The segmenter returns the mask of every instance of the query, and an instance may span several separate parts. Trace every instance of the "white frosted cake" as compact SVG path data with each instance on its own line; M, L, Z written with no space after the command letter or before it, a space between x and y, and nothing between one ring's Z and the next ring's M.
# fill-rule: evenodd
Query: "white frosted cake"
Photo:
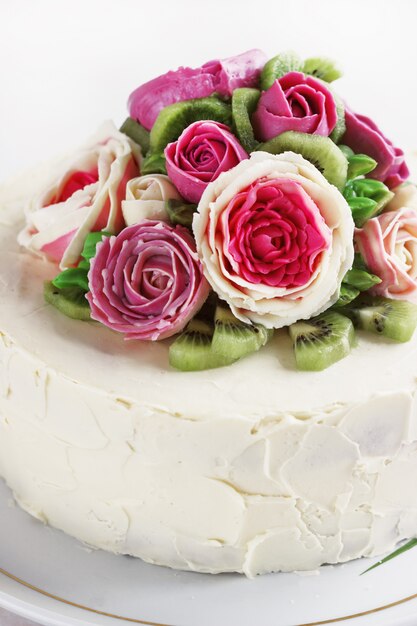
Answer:
M212 267L214 251L207 255L201 237L205 203L213 212L229 182L230 170L207 183L201 198L190 197L167 166L169 180L158 172L142 187L136 170L143 162L134 141L126 138L129 163L118 176L115 194L99 182L104 171L111 172L121 153L108 164L99 161L98 174L69 196L61 191L70 179L56 172L85 173L86 165L68 168L67 158L25 174L0 189L0 384L0 473L26 512L92 546L174 568L213 573L238 571L249 576L276 571L313 570L320 565L385 553L402 540L417 535L417 333L404 342L359 329L346 351L333 354L327 368L315 367L293 352L297 345L292 328L353 305L340 302L342 279L354 261L349 247L342 251L335 276L342 276L327 300L310 298L316 308L299 317L296 311L303 295L284 303L283 284L274 285L279 303L266 309L250 304L247 290L238 297L217 292L241 325L265 334L261 344L228 362L203 361L207 352L198 352L197 365L180 367L173 351L207 296L220 282ZM139 226L171 228L164 212L167 189L172 200L196 203L193 231L198 247L194 258L203 268L197 309L164 317L149 331L156 314L122 332L120 319L101 304L102 292L111 300L119 285L107 292L105 271L100 272L105 284L94 293L94 272L107 242L115 248L119 235ZM44 300L44 283L78 266L77 282L84 268L79 262L86 236L100 220L83 215L101 193L101 209L109 197L116 205L122 179L127 190L119 211L96 229L116 234L99 243L88 272L91 321L71 319L77 316ZM356 228L358 250L368 223L397 211L417 212L414 186L396 187L382 213ZM328 185L341 211L350 210L348 200L294 150L284 158L297 164L298 176L313 168L314 185ZM414 280L417 261L417 217L412 243L394 245ZM256 167L282 167L280 155L244 158L233 168ZM340 224L333 226L333 243L319 252L331 259L344 237ZM149 279L147 288L167 289L172 284L158 275ZM285 174L274 171L247 180L282 181ZM395 293L374 294L384 278L369 293L400 302ZM252 80L235 84L235 90L255 88ZM67 295L68 286L59 283L53 295ZM158 243L150 272L162 253ZM312 193L319 208L328 201ZM406 302L416 299L409 284ZM331 281L332 261L324 273ZM62 222L57 227L51 205ZM292 169L285 180L297 180ZM354 233L349 221L344 232ZM51 192L51 179L59 181ZM38 203L49 193L48 203ZM215 359L226 358L218 351Z

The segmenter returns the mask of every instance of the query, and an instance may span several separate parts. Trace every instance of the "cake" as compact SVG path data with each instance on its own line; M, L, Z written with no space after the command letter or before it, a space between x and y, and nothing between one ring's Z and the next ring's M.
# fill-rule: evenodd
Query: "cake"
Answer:
M136 89L129 100L130 116L119 130L109 121L80 149L19 176L0 189L0 333L0 474L26 512L94 547L179 569L210 573L239 572L251 577L268 572L306 570L388 552L400 541L417 535L417 352L417 195L401 150L393 145L370 119L352 112L336 93L332 84L341 74L330 60L282 54L268 61L261 51L250 51L236 57L166 74Z

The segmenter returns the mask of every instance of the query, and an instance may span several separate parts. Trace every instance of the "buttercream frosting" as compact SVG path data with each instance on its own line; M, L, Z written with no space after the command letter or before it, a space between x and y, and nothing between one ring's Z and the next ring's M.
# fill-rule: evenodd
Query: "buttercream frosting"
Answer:
M124 342L121 336L93 322L80 322L65 317L42 300L42 281L56 275L56 266L20 250L15 240L22 223L22 202L43 172L24 178L31 186L4 186L0 191L0 474L5 478L19 503L30 513L94 547L137 556L149 562L210 573L236 571L251 576L271 571L310 570L324 563L335 563L390 550L399 540L415 535L417 526L417 359L417 335L409 343L397 345L365 333L349 356L322 373L296 371L290 338L281 330L263 350L230 367L201 372L179 373L167 367L168 342Z

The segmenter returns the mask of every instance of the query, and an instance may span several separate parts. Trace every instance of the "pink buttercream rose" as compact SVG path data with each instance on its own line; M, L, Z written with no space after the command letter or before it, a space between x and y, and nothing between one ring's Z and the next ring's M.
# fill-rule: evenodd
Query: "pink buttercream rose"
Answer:
M300 72L293 71L276 80L269 89L262 93L256 110L252 117L253 124L256 136L262 141L266 141L286 131L295 131L326 136L330 135L335 127L337 120L337 112L335 100L332 94L325 84L313 77Z
M217 235L224 253L224 265L228 272L240 276L254 285L264 284L278 288L290 289L305 285L317 268L322 252L330 246L331 234L317 206L297 181L285 179L258 180L236 195L228 204L218 225Z
M256 86L260 73L267 60L266 55L260 50L254 49L239 55L221 60L209 61L199 68L181 67L175 71L171 71L152 80L140 86L130 95L128 103L130 116L138 121L147 129L151 129L160 111L165 107L176 102L197 98L206 97L216 93L224 97L230 97L234 89L241 87L251 87Z
M230 169L242 160L249 158L247 153L226 125L212 121L197 121L187 127L176 141L167 145L165 149L166 165L168 175L184 199L193 203L198 203L207 185L218 177L221 173Z
M392 188L397 186L409 177L409 171L404 159L404 154L402 150L394 146L390 140L386 138L378 127L370 118L355 113L346 107L345 113L346 131L342 139L342 143L348 145L354 152L368 155L376 160L378 164L376 168L368 175L385 183L388 187Z
M97 247L96 255L92 260L88 277L90 290L87 295L91 308L92 318L125 335L125 339L156 340L167 338L181 331L202 306L209 292L209 286L203 275L202 268L197 255L194 241L188 230L180 226L173 227L162 222L146 220L124 229L119 235L103 239Z
M404 207L396 211L389 211L367 221L363 228L356 229L355 240L358 249L371 272L379 276L382 282L372 288L374 294L390 298L409 300L417 303L417 211L411 208Z
M350 208L340 192L324 178L314 165L292 152L275 155L258 151L208 185L200 201L193 222L193 229L205 276L218 296L227 302L236 316L243 321L262 324L268 328L279 328L323 312L337 300L341 283L353 260L353 222Z
M88 143L73 154L50 168L49 181L26 209L26 226L19 235L19 243L34 252L64 267L77 265L87 233L104 229L113 233L119 232L124 225L121 203L124 199L127 182L138 175L140 155L137 148L126 135L118 131L112 123L105 123Z

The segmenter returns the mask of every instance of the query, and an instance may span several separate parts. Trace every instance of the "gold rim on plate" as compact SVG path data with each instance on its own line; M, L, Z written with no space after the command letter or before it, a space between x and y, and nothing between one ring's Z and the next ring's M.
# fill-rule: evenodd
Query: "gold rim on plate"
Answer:
M176 626L173 624L168 624L131 618L95 609L60 597L45 590L43 590L23 580L1 568L0 573L6 577L21 585L46 597L66 605L98 615L115 619L129 623L138 624L145 626ZM403 604L412 600L417 599L417 593L388 604L364 611L348 615L325 620L299 624L294 626L322 626L374 614L397 606Z

